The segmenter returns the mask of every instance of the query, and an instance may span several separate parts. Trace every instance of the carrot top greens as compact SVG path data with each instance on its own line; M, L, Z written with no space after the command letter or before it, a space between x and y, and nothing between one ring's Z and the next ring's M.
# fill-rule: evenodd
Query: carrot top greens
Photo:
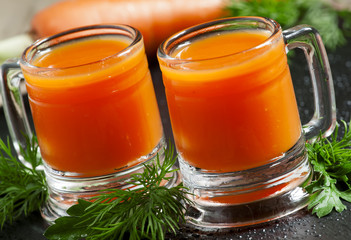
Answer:
M317 0L247 0L245 1L231 0L227 8L232 16L258 16L270 18L275 20L285 29L301 24L305 24L310 25L319 31L326 47L330 49L334 49L338 46L343 45L346 41L346 36L351 37L351 12L348 10L337 10L325 1Z

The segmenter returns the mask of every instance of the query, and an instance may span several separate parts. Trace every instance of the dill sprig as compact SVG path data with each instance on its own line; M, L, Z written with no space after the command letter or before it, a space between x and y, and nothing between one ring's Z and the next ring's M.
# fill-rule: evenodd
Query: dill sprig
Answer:
M172 168L176 160L173 148L169 146L169 149L165 149L165 158L162 164L158 156L153 164L145 164L144 172L132 176L131 184L133 188L123 190L119 189L106 189L99 195L93 198L88 201L79 199L77 204L69 208L67 212L69 216L62 217L57 219L54 224L47 229L44 235L49 239L68 239L72 240L77 239L95 240L112 239L164 239L165 232L172 231L175 233L179 227L179 223L184 220L184 205L180 202L191 202L186 196L187 192L182 184L169 188L165 187L161 183L165 181L171 180L172 176L177 170Z
M179 225L184 219L185 203L192 203L187 197L188 191L182 184L169 188L163 185L165 181L169 181L177 170L173 168L176 158L172 145L165 151L165 160L161 162L158 155L154 163L145 165L144 172L133 175L130 183L132 187L124 190L120 189L106 189L88 201L81 199L67 211L68 216L58 218L53 225L48 228L44 234L48 239L75 240L81 239L92 240L117 239L164 239L165 233L170 231L174 233L179 229ZM319 217L327 215L334 209L339 212L347 209L342 200L351 202L351 123L341 122L345 133L341 136L337 135L341 129L339 124L329 138L323 138L321 134L315 141L306 143L310 163L312 164L315 174L315 179L305 188L313 196L308 208ZM40 208L42 203L47 199L47 188L44 173L36 168L42 164L38 151L38 146L35 136L32 140L27 139L27 146L26 150L21 149L22 155L33 167L27 167L13 156L8 139L6 144L0 139L0 215L1 227L7 222L11 222Z
M27 138L27 149L21 149L21 152L25 160L31 164L31 168L26 166L13 155L10 143L8 138L6 143L0 139L0 224L2 228L6 222L11 223L23 215L26 216L33 212L38 210L43 202L47 199L48 194L45 177L43 171L37 170L37 167L42 164L41 158L38 154L38 149L35 136L31 139Z
M348 126L346 122L342 121L343 126L345 131L343 136L339 137L338 133L340 129L338 124L330 138L330 139L319 136L316 141L306 144L310 163L311 163L316 174L316 179L311 184L306 187L307 192L314 194L308 208L313 209L311 213L316 213L319 218L327 215L335 208L336 211L341 212L346 209L346 207L341 200L342 199L351 202L351 120Z
M317 29L321 35L324 43L326 47L332 50L346 43L346 36L350 34L351 28L351 12L347 10L337 10L325 1L317 0L244 0L231 0L227 9L230 13L231 16L259 16L271 18L279 22L283 29L286 29L301 24L305 24L310 25Z

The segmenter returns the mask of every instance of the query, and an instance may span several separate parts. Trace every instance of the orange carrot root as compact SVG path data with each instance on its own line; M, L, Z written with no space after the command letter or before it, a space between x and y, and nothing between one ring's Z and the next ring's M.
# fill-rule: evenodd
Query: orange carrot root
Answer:
M96 24L125 24L130 25L138 29L143 34L146 50L148 54L155 54L158 45L168 37L176 32L191 26L225 16L225 12L226 0L64 0L48 7L37 13L32 20L32 28L38 37L44 37L58 33L72 28Z

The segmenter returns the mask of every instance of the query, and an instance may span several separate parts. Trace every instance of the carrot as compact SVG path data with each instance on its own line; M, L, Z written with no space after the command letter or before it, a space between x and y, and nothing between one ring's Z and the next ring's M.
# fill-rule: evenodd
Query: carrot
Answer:
M227 0L65 0L56 3L38 12L33 18L31 23L34 33L39 37L44 37L55 34L68 29L88 25L114 23L131 25L141 31L144 38L145 47L148 54L154 54L159 44L169 36L174 33L190 26L221 17L225 15L225 8Z

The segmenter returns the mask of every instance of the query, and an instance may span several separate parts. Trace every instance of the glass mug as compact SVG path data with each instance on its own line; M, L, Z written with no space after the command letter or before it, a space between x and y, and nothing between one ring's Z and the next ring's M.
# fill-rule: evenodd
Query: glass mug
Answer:
M114 187L125 188L130 187L130 175L143 170L143 164L152 161L158 154L162 156L165 145L161 120L141 35L139 31L131 27L122 25L97 25L67 31L36 42L25 50L20 60L6 63L2 66L2 93L5 111L11 137L17 151L26 144L22 133L32 134L19 92L20 80L24 77L26 84L31 111L48 184L50 197L42 210L44 218L51 221L60 216L66 215L65 210L80 198L87 198L97 194L98 190Z
M305 139L311 139L321 132L326 136L332 132L335 126L335 99L331 74L326 52L321 39L316 30L308 26L299 26L283 31L278 23L270 19L258 17L239 17L218 20L189 28L172 36L160 45L158 52L158 58L163 77L174 138L184 185L190 189L193 204L187 208L186 219L190 224L201 227L219 229L254 224L278 218L298 210L308 204L309 196L303 187L312 179L312 173L305 147ZM287 60L286 51L295 48L301 48L305 53L312 79L315 101L315 110L313 118L303 127L301 123Z

